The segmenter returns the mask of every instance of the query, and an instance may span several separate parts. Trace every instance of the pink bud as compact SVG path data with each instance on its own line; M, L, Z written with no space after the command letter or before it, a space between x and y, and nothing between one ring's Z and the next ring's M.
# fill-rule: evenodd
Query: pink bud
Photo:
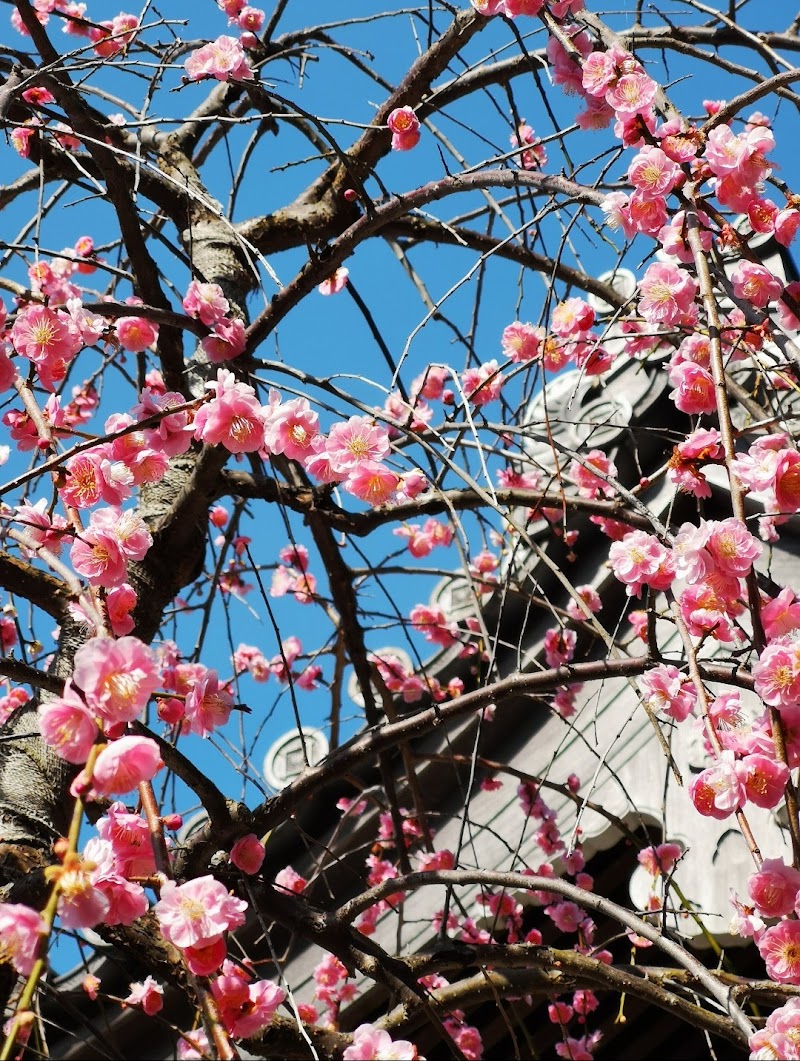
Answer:
M259 871L263 863L265 856L264 846L256 835L251 833L239 838L232 847L230 854L230 862L247 875L254 875Z

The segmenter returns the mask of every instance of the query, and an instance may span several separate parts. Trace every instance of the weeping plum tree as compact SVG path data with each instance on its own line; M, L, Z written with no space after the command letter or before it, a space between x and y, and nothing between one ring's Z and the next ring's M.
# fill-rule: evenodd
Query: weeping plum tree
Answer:
M800 459L795 436L800 292L789 259L800 216L793 184L798 111L798 24L783 4L684 2L668 15L637 2L621 12L581 0L476 0L463 11L441 1L391 11L370 2L342 17L327 5L279 0L267 11L232 0L141 5L133 15L66 0L14 0L0 55L4 150L1 339L3 450L0 790L1 982L6 1021L1 1056L137 1056L144 1040L185 1057L459 1058L603 1055L611 1015L622 997L752 1057L796 1057L800 1048L800 838L795 769L800 762L800 597L769 565L800 512ZM675 925L675 912L703 921L679 888L683 846L593 803L593 779L559 768L525 773L481 743L512 709L577 730L584 703L610 678L628 683L659 738L652 769L669 764L674 735L694 727L704 759L691 779L667 772L698 818L723 821L749 845L751 872L730 913L743 948L704 964ZM547 802L554 795L603 813L654 882L645 907L603 893L580 841ZM629 417L623 459L602 444L603 421L568 420L583 442L565 442L564 380L602 396L617 378L655 381L668 411L662 423ZM481 833L467 843L471 796L518 786L518 822L501 865L481 858ZM260 769L267 745L294 728L299 766L280 790ZM465 780L450 818L462 831L447 847L432 779L457 766ZM781 848L760 826L778 808L786 824ZM579 584L582 555L606 580ZM310 753L316 730L331 749L320 762ZM527 827L539 857L520 854ZM504 1028L488 1030L486 1001Z

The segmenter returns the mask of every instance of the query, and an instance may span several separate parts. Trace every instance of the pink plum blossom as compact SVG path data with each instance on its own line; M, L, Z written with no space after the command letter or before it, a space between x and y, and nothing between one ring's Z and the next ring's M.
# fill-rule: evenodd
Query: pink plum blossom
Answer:
M91 712L68 679L62 696L48 701L39 707L39 721L42 738L60 757L73 764L82 764L86 762L92 746L99 735L98 726Z
M744 259L738 262L731 275L731 279L736 297L746 300L758 308L763 308L780 297L783 290L782 282L763 266Z
M333 470L345 476L357 469L366 461L379 462L388 454L390 447L388 432L368 417L354 416L347 421L334 424L329 431L326 443L326 448Z
M626 584L628 595L639 595L643 586L650 586L655 589L665 589L670 587L675 577L675 568L671 553L655 536L642 531L630 531L619 541L612 542L609 554L612 569L617 579Z
M81 692L89 708L107 722L129 722L137 717L161 682L160 669L152 650L136 637L126 636L115 640L104 637L92 638L79 648L75 655L72 681Z
M797 895L800 891L800 872L787 865L779 858L768 858L763 860L761 867L748 878L748 892L760 916L769 918L785 916L793 912Z
M754 752L743 757L741 765L745 772L744 783L748 801L762 808L771 809L777 806L784 797L786 786L789 780L789 767L770 756Z
M746 793L742 776L743 772L733 760L733 753L725 751L714 766L704 770L693 779L689 788L689 795L696 809L701 814L719 819L727 818L746 802Z
M319 436L319 417L311 408L307 398L297 398L276 406L270 412L266 420L265 433L265 445L271 454L283 454L290 459L302 461L312 453L314 440Z
M245 1038L255 1035L269 1025L275 1013L286 997L284 989L264 980L255 980L240 966L230 961L224 961L221 974L212 981L211 989L225 1027L233 1036Z
M679 722L684 721L695 709L697 694L692 681L682 676L676 667L670 664L657 664L643 675L638 681L643 691L643 701L654 712L660 711Z
M543 167L547 162L547 155L546 150L541 141L536 135L532 127L523 121L517 127L517 131L510 136L511 147L520 147L524 149L519 156L520 164L523 169L534 170ZM519 4L521 0L506 0L506 8L509 15L513 17L512 13L509 9L509 4ZM527 4L536 3L541 7L542 0L527 0Z
M207 444L223 446L233 453L252 452L261 448L264 441L264 417L253 388L237 380L231 372L225 369L219 369L216 381L205 385L213 394L212 399L201 407L196 414L194 424L194 437Z
M615 462L600 449L593 449L580 459L574 459L569 466L567 473L572 482L578 487L578 492L580 496L593 499L603 494L608 497L613 497L616 493L616 488L608 482L608 478L616 478L618 474Z
M116 325L116 337L124 350L135 353L144 351L153 345L157 340L159 332L158 325L144 317L133 316L119 318Z
M214 323L211 330L211 334L201 339L201 346L211 364L218 364L238 357L244 352L246 345L246 339L244 321L239 318L230 319L222 318Z
M133 735L127 735L119 738L104 747L97 757L93 770L92 785L95 792L100 795L122 794L135 788L144 781L149 781L163 765L160 755L158 744L150 738Z
M190 53L184 64L187 76L191 80L202 80L210 77L222 81L240 81L252 79L254 75L239 40L226 35L222 35L215 40Z
M256 835L251 833L241 837L237 840L231 849L230 856L231 863L243 872L252 875L259 872L266 853L263 844Z
M2 936L4 951L18 973L23 976L28 976L31 972L38 956L41 939L46 932L45 922L40 913L27 906L20 904L0 903L0 935Z
M350 471L344 484L346 490L361 500L366 502L374 507L380 506L388 501L396 491L400 483L399 477L384 465L372 460L364 460Z
M162 885L160 898L154 909L163 935L168 941L181 948L205 945L214 942L227 931L240 927L244 922L247 904L229 894L225 886L208 874L180 884L170 880Z
M342 1055L344 1061L412 1061L419 1059L418 1051L411 1042L404 1040L392 1040L389 1033L370 1024L363 1024L358 1026L353 1034L353 1041L344 1051Z
M788 919L766 929L757 941L758 949L765 963L768 976L779 983L800 984L800 921Z
M185 721L190 731L202 737L207 737L221 726L226 724L234 705L234 699L228 687L220 684L216 670L208 669L192 683L185 700Z
M495 360L491 360L475 368L469 368L462 374L461 381L466 398L476 406L481 407L499 398L501 393L504 381L503 377L499 370L499 363Z
M684 362L671 366L668 378L675 388L669 395L679 411L691 414L713 413L716 409L716 401L713 377L709 371L701 366L690 362Z
M504 328L501 340L502 352L512 361L518 363L526 362L534 359L540 355L545 337L544 329L530 324L517 321ZM427 395L423 393L424 397L440 397L441 390L438 395Z
M182 302L183 308L190 317L197 319L210 328L227 315L230 307L221 287L215 283L202 283L192 279Z
M411 150L418 144L420 137L420 123L410 105L392 110L387 119L387 125L392 134L391 146L393 150L402 151Z
M794 706L800 702L800 645L788 635L776 639L766 646L753 667L753 674L755 691L765 703L780 710Z
M125 998L123 1005L140 1008L147 1016L153 1016L163 1008L163 987L154 980L152 976L147 976L144 981L131 983L129 995Z
M416 605L411 610L409 617L413 627L419 632L423 634L426 640L448 647L458 642L458 629L455 623L448 622L441 608L423 605Z
M684 852L679 844L671 842L666 842L655 846L649 846L641 850L637 856L637 860L651 876L656 877L662 874L669 874Z
M346 286L348 282L349 270L345 267L338 267L331 276L327 278L319 284L317 290L321 295L328 296L340 293Z
M673 265L658 262L649 266L640 283L639 311L649 324L673 324L681 320L688 312L697 290L697 285L693 277L687 272Z

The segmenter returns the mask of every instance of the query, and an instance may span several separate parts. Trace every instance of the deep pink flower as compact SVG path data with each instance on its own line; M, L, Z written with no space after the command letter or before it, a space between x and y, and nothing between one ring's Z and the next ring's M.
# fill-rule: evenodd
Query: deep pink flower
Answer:
M759 870L751 875L748 880L748 892L760 916L769 918L782 917L793 912L797 896L800 891L800 872L787 865L779 858L769 858L764 860Z
M561 337L568 337L584 332L592 327L595 321L595 311L586 301L580 298L570 298L558 304L553 311L551 319L551 327L553 332Z
M780 710L793 707L800 702L800 646L787 636L776 639L765 647L753 668L755 691L765 703Z
M199 976L208 976L220 969L227 955L227 942L223 934L214 937L206 943L186 947L182 950L187 965L191 972Z
M532 127L523 121L517 127L517 131L510 136L510 142L513 148L517 146L524 148L520 155L520 164L524 169L533 170L543 167L547 162L547 154L544 146L536 135ZM514 17L509 9L509 3L519 3L521 0L506 0L506 6L509 16ZM528 3L533 2L541 4L541 0L527 0Z
M719 570L735 577L743 577L749 573L755 560L760 556L763 550L762 544L751 534L740 520L731 517L720 521L710 521L708 525L710 529L706 548Z
M37 364L49 361L58 361L67 362L80 350L83 344L79 331L69 317L63 313L38 304L33 304L19 310L11 330L10 337L16 351Z
M135 626L134 620L131 614L137 603L137 595L133 587L126 582L108 591L106 598L106 605L112 632L117 638L131 633Z
M771 641L800 627L800 601L792 588L787 586L779 592L776 597L762 604L761 615L767 639Z
M70 551L70 560L76 572L85 577L91 585L101 585L110 587L122 584L127 576L126 559L122 553L116 540L112 535L104 531L95 529L90 526L74 539Z
M800 301L800 281L794 281L786 285L783 295L776 303L780 325L784 330L793 332L800 329L800 319L796 307ZM786 300L786 296L791 299L791 305Z
M232 1035L244 1038L255 1035L269 1025L275 1013L286 997L286 991L268 981L261 980L255 981L239 966L227 960L223 965L221 975L214 979L211 988L225 1026Z
M476 11L483 16L488 17L505 11L505 0L470 0L471 4Z
M141 352L152 346L158 339L159 329L158 325L144 317L131 316L120 318L116 324L116 334L119 342L124 350L135 353Z
M58 914L63 928L92 928L105 919L111 905L103 891L94 886L91 877L92 863L84 862L78 854L67 855L63 865L51 867L46 873L52 879L57 880L59 885Z
M785 764L763 754L753 753L744 756L740 765L745 769L744 782L748 800L758 806L767 809L775 808L784 797L790 774L789 769Z
M307 398L297 398L276 406L268 413L264 434L266 449L273 454L285 454L289 459L302 461L313 452L313 444L319 433L319 417L311 408Z
M416 605L410 610L409 617L413 627L419 632L423 634L426 640L448 647L458 642L458 629L455 623L448 622L441 608L423 605Z
M467 369L461 376L462 387L466 398L476 406L481 407L493 401L499 399L504 382L504 377L500 371L498 362L493 359L474 368Z
M683 170L659 147L645 145L633 159L628 170L628 178L643 198L648 199L664 198L683 178Z
M392 110L387 119L387 125L392 133L392 149L402 151L409 150L416 146L420 138L420 123L410 105Z
M576 646L577 636L574 630L562 629L557 627L546 630L544 638L544 649L547 666L552 668L556 668L568 662L573 658Z
M793 513L800 510L800 453L793 449L779 451L774 468L774 491L778 507L781 513Z
M757 942L758 949L765 962L768 976L779 983L800 984L800 920L788 919L766 929Z
M609 87L605 94L605 101L615 112L618 118L624 119L632 116L647 113L655 97L657 88L656 83L643 72L634 72L625 74Z
M263 863L265 856L264 846L260 839L254 834L250 833L239 838L234 844L230 852L230 862L243 872L250 875L257 874Z
M87 34L92 43L95 54L104 58L108 58L122 51L133 39L139 24L136 15L120 13L111 20L104 20L97 25L89 27Z
M616 478L618 474L615 462L600 449L592 449L579 460L575 459L569 465L567 474L570 479L578 488L578 492L580 496L593 499L602 494L608 497L613 497L616 493L616 488L608 482L608 478Z
M131 984L129 994L123 1002L125 1006L141 1008L146 1015L153 1016L163 1008L163 987L154 980L152 976L148 976L143 982L136 982Z
M337 423L330 429L326 443L326 447L333 469L338 473L347 475L367 461L379 462L388 454L390 447L388 432L369 418L364 416L353 416L347 422Z
M675 388L669 395L679 411L695 415L713 412L717 409L713 378L710 372L699 365L689 362L684 362L671 366L668 378Z
M655 536L642 531L630 531L621 540L613 542L610 548L609 557L614 574L621 581L626 584L628 595L638 595L644 586L648 585L656 589L665 589L670 587L675 577L675 568L671 552L664 547Z
M156 414L162 414L156 425L146 430L146 437L151 448L164 452L168 457L184 453L191 446L193 427L190 421L190 413L186 410L172 413L168 411L186 403L182 394L148 386L142 390L139 403L132 410L132 414L139 420L144 420Z

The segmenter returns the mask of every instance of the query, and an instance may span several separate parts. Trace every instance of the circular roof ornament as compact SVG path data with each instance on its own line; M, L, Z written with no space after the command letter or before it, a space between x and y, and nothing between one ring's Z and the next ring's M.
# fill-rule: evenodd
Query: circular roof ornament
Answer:
M324 732L317 728L304 727L290 730L275 741L266 753L263 766L263 775L268 784L276 790L280 790L296 778L309 766L316 766L327 756L329 749L329 742Z
M548 382L544 391L539 393L529 405L525 419L527 430L524 445L529 455L544 467L554 463L554 450L559 453L559 445L570 451L607 447L618 440L632 421L633 405L623 386L607 385L583 374L580 370L570 370L561 374Z
M414 663L408 652L402 648L391 646L386 646L370 652L370 660L380 660L389 668L396 664L401 668L400 672L413 673L416 668ZM351 672L347 684L347 692L350 699L360 708L364 708L365 702L358 677L355 672ZM380 693L373 683L372 687L376 700L380 703Z
M635 295L637 288L637 280L635 275L631 270L621 267L603 273L597 278L600 282L608 285L624 300L630 300ZM608 316L618 311L616 307L599 296L590 293L587 297L587 301L599 316Z

